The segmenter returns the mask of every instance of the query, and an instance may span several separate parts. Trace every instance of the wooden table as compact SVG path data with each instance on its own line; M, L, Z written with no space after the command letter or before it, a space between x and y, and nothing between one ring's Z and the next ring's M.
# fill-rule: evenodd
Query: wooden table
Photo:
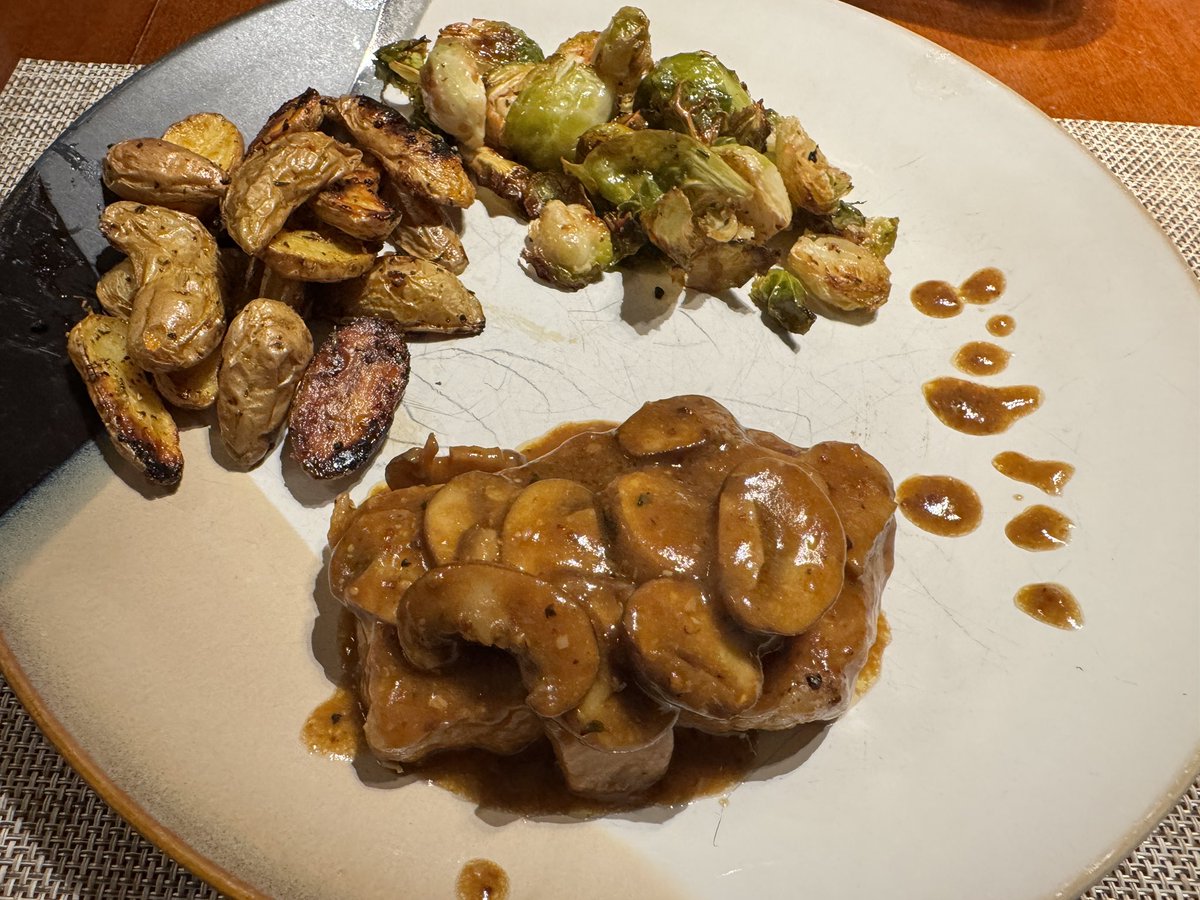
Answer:
M855 5L888 18L930 38L1005 82L1052 116L1200 125L1200 5L1197 0L848 0ZM3 22L0 26L0 83L4 82L21 56L96 62L150 62L192 36L259 5L265 0L4 0Z

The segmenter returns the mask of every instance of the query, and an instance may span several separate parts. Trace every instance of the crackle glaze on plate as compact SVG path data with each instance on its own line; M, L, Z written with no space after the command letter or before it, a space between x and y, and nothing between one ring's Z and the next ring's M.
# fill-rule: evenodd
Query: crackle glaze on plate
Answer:
M899 897L1028 899L1075 894L1134 845L1196 773L1200 744L1200 575L1197 548L1200 301L1192 278L1143 210L1072 140L1010 92L929 43L849 7L827 2L721 4L648 2L656 56L697 47L716 51L770 106L799 116L830 157L853 174L867 213L901 216L892 300L868 327L821 320L793 346L765 327L740 295L653 298L666 273L613 274L577 294L556 293L520 272L521 226L479 204L466 213L467 284L484 301L489 325L479 338L413 346L413 380L384 450L352 490L361 498L391 456L435 431L444 442L514 445L564 420L624 418L645 400L682 393L710 394L746 423L795 441L856 440L882 460L898 480L915 473L956 475L976 487L985 507L983 526L964 539L935 539L900 521L895 572L883 598L894 636L878 686L819 740L758 770L726 798L584 822L512 819L423 784L310 755L298 739L306 715L332 691L336 605L321 582L322 550L333 487L311 483L277 452L250 476L228 472L212 459L207 429L187 430L184 484L175 495L144 497L137 478L106 448L86 447L3 520L0 546L6 671L56 740L117 807L188 864L231 891L293 897L448 897L465 860L490 857L510 873L514 897ZM999 311L1016 317L1012 364L996 383L1034 383L1045 391L1044 407L1000 437L968 437L941 426L922 403L921 383L953 372L949 357ZM1031 555L1005 541L1003 524L1034 500L1033 490L996 474L989 460L1002 449L1071 462L1078 472L1056 505L1079 525L1066 550ZM513 0L483 5L457 0L432 4L419 31L482 14L516 22L547 47L583 28L601 27L611 10ZM942 322L922 317L906 300L909 288L930 277L958 281L987 264L1004 269L1009 287L999 302ZM1081 600L1087 626L1072 634L1040 625L1013 607L1015 590L1032 581L1061 581ZM180 91L165 102L158 128L194 109ZM287 83L262 104L266 110L297 91Z

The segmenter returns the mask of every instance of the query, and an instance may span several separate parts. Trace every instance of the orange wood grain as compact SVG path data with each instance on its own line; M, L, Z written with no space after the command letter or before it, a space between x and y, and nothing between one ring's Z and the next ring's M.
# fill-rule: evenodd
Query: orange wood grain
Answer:
M1053 116L1200 125L1200 0L846 0L922 34L987 71ZM264 0L2 0L3 13L0 17L0 81L6 80L18 56L106 62L149 62L191 37L260 4Z

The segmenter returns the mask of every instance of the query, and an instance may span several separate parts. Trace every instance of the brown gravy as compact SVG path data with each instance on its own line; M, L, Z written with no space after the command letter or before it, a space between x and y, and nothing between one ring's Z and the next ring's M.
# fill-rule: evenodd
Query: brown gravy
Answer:
M1014 480L1035 486L1045 493L1056 496L1061 495L1065 486L1075 472L1075 467L1068 463L1054 460L1037 460L1015 451L1006 451L996 455L992 461L994 468L1002 474Z
M885 614L881 611L878 618L876 638L869 652L868 657L855 683L855 699L859 698L866 694L877 682L882 672L883 656L892 639L890 624Z
M1005 534L1014 545L1029 551L1043 551L1059 549L1067 545L1074 522L1058 511L1044 505L1039 504L1026 509L1011 520L1005 527Z
M1023 586L1017 593L1014 599L1015 605L1023 612L1040 622L1065 630L1073 630L1081 628L1084 623L1083 613L1075 597L1064 586L1054 583L1040 583Z
M905 480L896 488L896 499L900 510L910 522L925 531L945 537L961 536L976 530L982 518L982 505L978 494L967 484L950 476L934 476L916 475Z
M607 420L584 420L560 424L546 433L523 444L518 449L528 459L532 460L550 453L572 438L588 432L604 432L615 428L618 423Z
M914 307L924 315L934 318L949 318L959 315L963 309L963 301L955 287L948 282L937 280L921 282L913 288L910 294L910 299Z
M506 872L493 861L485 859L474 859L467 862L461 870L456 882L456 900L506 900L509 895L509 880Z
M338 643L340 670L339 681L331 697L318 706L308 717L301 730L301 739L310 752L343 761L352 761L357 753L364 748L363 719L354 687L354 681L357 665L355 617L347 610L343 610L338 620Z
M922 389L928 405L940 421L952 429L971 435L992 435L1004 432L1017 420L1035 411L1040 407L1043 395L1038 387L1027 385L996 387L985 386L954 377L941 377L925 383Z
M952 358L952 362L959 370L971 375L982 376L997 374L1006 368L1011 355L1007 350L987 341L972 341L963 345Z
M958 293L964 302L977 305L990 304L1002 295L1006 286L1006 279L1003 273L999 269L992 267L986 267L974 273L959 286Z
M1014 331L1016 326L1015 319L1010 315L997 315L988 319L986 326L987 331L992 335L998 337L1005 337L1011 335Z

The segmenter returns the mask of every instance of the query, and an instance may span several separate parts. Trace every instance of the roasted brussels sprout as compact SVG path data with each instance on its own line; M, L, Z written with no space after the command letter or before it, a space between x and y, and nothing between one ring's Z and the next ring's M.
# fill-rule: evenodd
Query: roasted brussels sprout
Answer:
M517 160L539 170L558 170L563 159L573 159L577 142L582 134L593 126L606 122L614 112L613 92L590 67L561 57L552 57L529 74L528 80L509 110L504 125L503 140Z
M567 59L583 65L592 65L600 37L600 31L583 31L563 41L556 49L552 56L556 58Z
M412 97L419 82L420 72L426 61L430 43L427 37L404 39L381 47L375 54L375 72L377 77L386 84L394 86Z
M597 216L584 206L576 204L566 204L558 200L549 200L542 209L540 217L530 223L522 258L530 264L539 276L567 290L576 290L599 279L604 270L613 262L613 245L609 230Z
M541 63L545 58L542 48L521 29L509 23L497 20L474 19L469 23L456 23L443 28L439 34L438 43L451 39L465 47L476 61L480 74L486 75L499 66L514 63Z
M421 73L421 96L426 114L436 126L468 149L481 146L484 140L486 97L483 79L474 56L468 47L456 40L440 37L430 51Z
M776 166L765 156L750 147L739 144L727 144L714 147L714 151L739 175L752 187L752 197L739 209L739 219L753 228L755 242L761 243L787 227L792 219L792 210L785 184Z
M492 70L484 79L486 94L485 121L485 141L487 146L500 150L506 150L503 137L505 120L512 105L524 87L531 72L538 67L533 63L511 63Z
M619 96L632 94L653 65L648 18L643 10L627 5L616 12L605 30L601 32L596 44L591 65Z
M788 116L778 118L773 135L773 147L774 161L782 176L794 209L827 216L837 210L839 200L852 189L852 181L848 174L832 165L795 117Z
M807 293L802 283L794 276L782 268L774 268L754 279L749 294L751 300L764 312L791 333L806 335L817 317L804 303Z
M804 235L798 239L791 249L785 263L785 268L800 281L808 293L832 307L847 311L873 310L886 303L891 289L890 270L882 259L867 248L841 237L822 235Z
M834 233L866 248L882 259L886 258L894 248L897 236L899 220L897 217L867 217L853 205L841 201L837 208L829 218L829 222Z
M744 85L733 71L724 66L717 57L705 50L669 56L659 61L640 83L634 96L634 108L640 112L652 128L662 128L689 134L708 144L720 136L731 134L731 117L754 104Z

